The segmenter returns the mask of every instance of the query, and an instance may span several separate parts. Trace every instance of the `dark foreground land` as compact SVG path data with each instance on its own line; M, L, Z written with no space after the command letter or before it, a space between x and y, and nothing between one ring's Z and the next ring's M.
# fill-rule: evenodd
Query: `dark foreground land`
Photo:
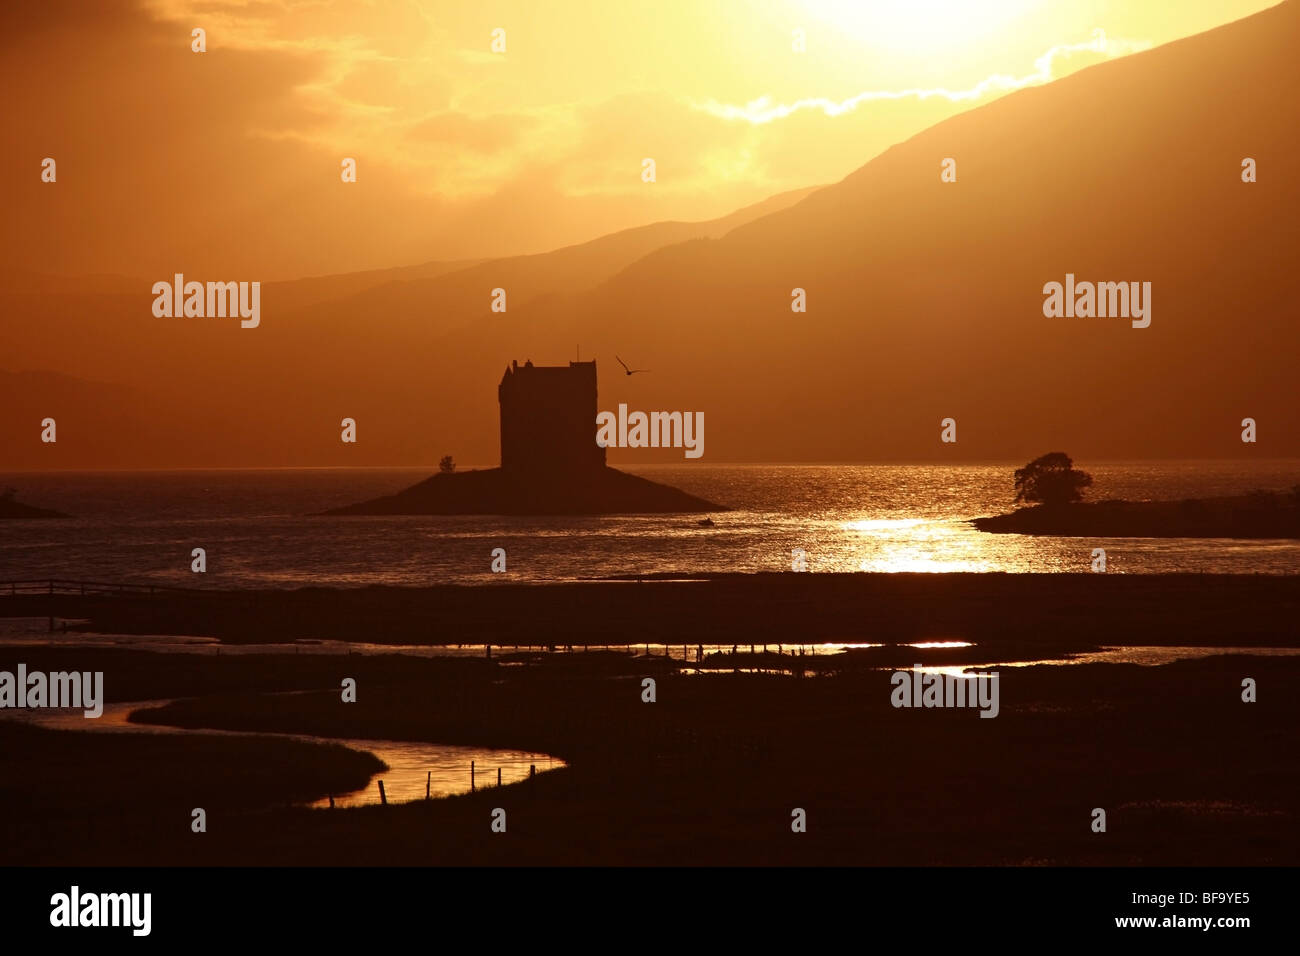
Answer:
M766 574L711 575L697 579L600 581L540 586L508 583L508 577L485 574L485 586L237 591L207 590L111 593L0 593L0 616L47 617L100 633L201 635L236 644L328 640L397 644L460 644L590 646L646 644L804 644L832 642L970 641L981 645L984 660L1014 660L1050 648L1069 650L1114 643L1228 646L1300 646L1300 576L1065 574Z
M1300 492L1282 493L1260 491L1248 495L1168 501L1129 501L1117 500L1024 508L1008 514L973 519L971 523L982 532L1087 537L1163 537L1273 539L1300 538Z
M1000 716L988 720L973 709L892 708L890 674L870 664L937 660L953 651L892 648L852 655L831 674L801 677L754 674L679 675L674 662L613 652L519 655L503 660L288 654L217 657L69 647L0 649L0 669L103 669L109 699L190 698L139 715L143 720L184 726L309 733L327 737L409 739L537 750L563 757L571 766L520 784L442 800L343 810L285 808L285 799L312 799L355 783L369 768L356 756L276 739L43 732L0 719L0 864L532 865L537 864L943 864L1294 865L1300 861L1300 755L1294 745L1300 713L1300 658L1225 656L1158 667L1107 664L1000 668ZM741 654L733 663L788 666L791 658ZM357 679L358 702L342 704L338 687L343 676ZM208 808L208 833L190 833L190 809ZM642 702L642 677L657 679L657 702ZM1241 701L1242 679L1258 682L1258 703ZM507 833L490 831L493 808L507 811ZM790 831L795 807L807 811L807 833ZM1107 811L1107 832L1091 831L1094 807ZM1140 633L1108 634L1117 643L1140 642Z

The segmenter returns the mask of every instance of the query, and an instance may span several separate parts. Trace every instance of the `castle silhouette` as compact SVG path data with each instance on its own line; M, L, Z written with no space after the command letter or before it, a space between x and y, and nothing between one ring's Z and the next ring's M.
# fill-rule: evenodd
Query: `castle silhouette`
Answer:
M597 408L596 362L571 362L566 366L534 366L530 359L521 367L516 360L506 370L498 387L500 414L501 469L511 472L543 473L551 471L582 471L606 467L605 449L594 442Z
M571 362L566 366L536 366L529 359L521 366L516 360L506 369L499 385L501 464L498 468L437 474L397 494L328 511L336 515L397 514L587 514L694 513L731 510L672 487L610 468L606 463L606 450L596 443L597 391L597 362Z

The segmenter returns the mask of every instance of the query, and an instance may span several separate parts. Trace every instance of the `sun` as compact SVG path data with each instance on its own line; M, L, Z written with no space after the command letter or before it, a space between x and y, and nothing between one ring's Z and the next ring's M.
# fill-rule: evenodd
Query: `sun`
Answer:
M901 53L933 53L970 43L1003 29L1010 23L1043 5L1046 0L798 0L797 6L833 29L868 46L891 49Z

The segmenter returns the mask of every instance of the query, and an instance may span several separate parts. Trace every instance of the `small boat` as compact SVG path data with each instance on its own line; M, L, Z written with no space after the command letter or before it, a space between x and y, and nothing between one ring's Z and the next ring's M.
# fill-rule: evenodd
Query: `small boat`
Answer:
M712 519L707 517L696 522L699 527L714 527L715 523Z

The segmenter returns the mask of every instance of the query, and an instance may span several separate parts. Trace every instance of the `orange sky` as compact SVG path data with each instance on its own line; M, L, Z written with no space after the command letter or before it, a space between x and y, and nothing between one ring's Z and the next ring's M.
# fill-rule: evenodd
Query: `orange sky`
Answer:
M838 180L884 149L952 114L1018 87L1222 24L1272 5L1271 0L1159 3L1110 0L783 0L761 4L675 0L631 2L238 2L163 0L138 5L54 2L6 6L0 14L6 108L5 182L14 184L5 252L11 268L56 273L119 273L152 278L178 271L262 280L545 250L658 219L709 219L781 191ZM338 165L345 155L358 159L358 183L342 185ZM40 160L58 160L58 184L39 183ZM191 53L190 30L206 29L208 52ZM640 181L645 156L657 162L657 183ZM493 28L506 30L506 53L490 52ZM795 29L806 34L806 53L792 50Z

